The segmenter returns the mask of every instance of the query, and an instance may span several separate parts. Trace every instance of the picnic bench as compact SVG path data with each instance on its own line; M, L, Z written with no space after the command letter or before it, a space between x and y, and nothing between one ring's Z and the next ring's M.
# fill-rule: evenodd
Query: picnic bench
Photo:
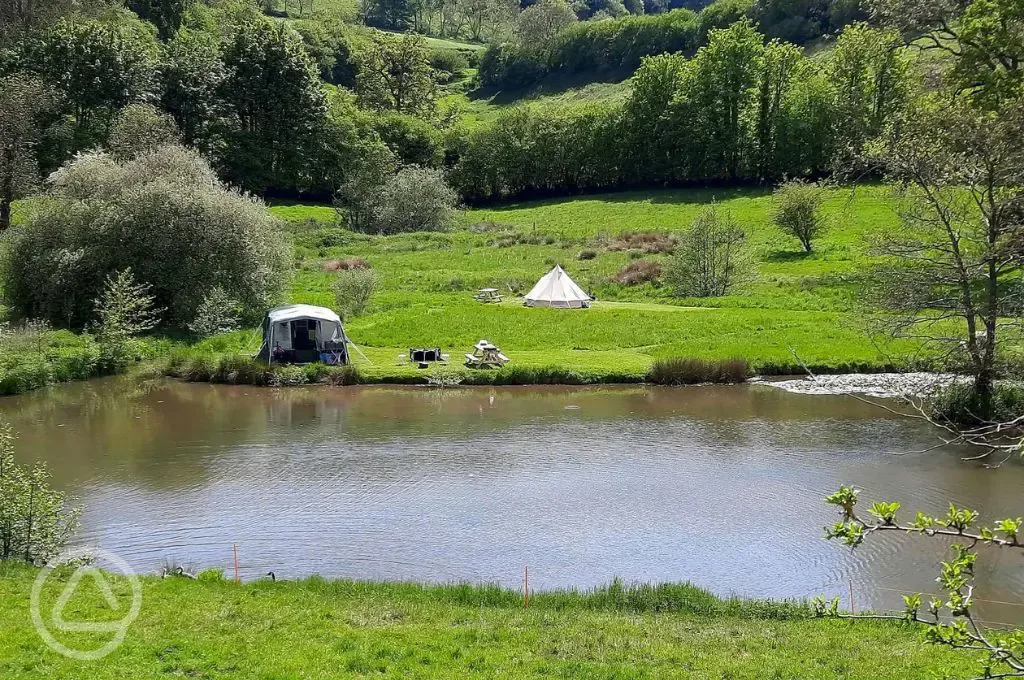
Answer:
M498 303L502 302L502 297L497 288L485 288L479 290L477 294L473 296L475 300L486 303Z
M489 368L493 367L500 368L510 361L508 357L501 353L500 349L492 343L486 340L480 340L474 347L474 352L465 354L466 361L465 365L469 367L478 368Z

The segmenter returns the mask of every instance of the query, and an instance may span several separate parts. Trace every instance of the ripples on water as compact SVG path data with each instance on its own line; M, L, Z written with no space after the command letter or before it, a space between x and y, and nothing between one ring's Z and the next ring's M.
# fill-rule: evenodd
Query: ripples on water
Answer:
M853 552L822 539L822 526L836 519L821 499L843 482L863 487L865 499L899 499L908 511L942 512L948 500L976 508L986 517L1023 514L1019 496L1024 470L1016 464L995 472L959 461L960 450L913 453L935 444L933 431L848 398L788 394L765 387L649 388L503 388L445 391L387 388L264 390L254 388L164 383L142 386L111 379L1 400L0 409L20 432L19 456L46 458L58 483L76 494L85 509L81 541L117 552L140 570L156 571L165 559L230 570L233 544L238 544L243 578L257 578L270 570L289 578L313 573L350 578L498 582L517 587L526 563L535 588L594 586L616 577L639 581L691 581L719 593L776 598L848 594L851 582L859 606L899 607L899 591L931 591L942 548L913 537L884 535ZM990 599L1024 603L1024 578L1020 556L994 554L980 562L978 590ZM985 604L982 616L993 621L1023 621L1024 607Z

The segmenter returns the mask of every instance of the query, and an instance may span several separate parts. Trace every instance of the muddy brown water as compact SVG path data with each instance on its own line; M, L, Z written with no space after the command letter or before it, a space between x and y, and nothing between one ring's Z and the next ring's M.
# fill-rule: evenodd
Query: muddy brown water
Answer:
M843 482L863 487L865 499L899 499L907 512L943 512L949 500L979 510L984 518L1024 515L1024 466L1012 462L995 471L959 460L968 452L950 447L922 453L937 443L931 428L847 397L793 395L765 386L669 388L480 388L445 390L379 387L271 389L109 379L65 386L0 400L0 415L19 431L18 457L46 460L58 485L76 496L85 513L77 542L116 552L138 570L154 572L167 560L232 572L232 545L238 544L242 578L259 578L268 571L292 578L311 574L362 579L494 582L517 588L528 564L533 588L588 587L619 577L627 581L690 581L720 594L775 598L838 595L859 607L896 608L904 591L932 592L943 547L914 536L880 535L856 551L822 540L822 527L836 518L821 499ZM985 621L1024 623L1024 556L984 553L978 567L978 592Z

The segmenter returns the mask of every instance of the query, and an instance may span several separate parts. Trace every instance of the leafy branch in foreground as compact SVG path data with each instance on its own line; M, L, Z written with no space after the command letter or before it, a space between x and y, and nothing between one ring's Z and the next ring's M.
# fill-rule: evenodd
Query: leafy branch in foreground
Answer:
M973 614L975 565L978 555L976 548L984 545L1024 551L1024 520L1020 518L1000 520L991 527L978 525L979 512L950 505L946 516L931 516L918 512L913 522L902 524L896 518L901 507L898 502L875 502L869 509L869 517L862 517L855 512L861 490L843 485L834 493L826 498L826 502L839 508L841 520L825 530L827 539L837 539L854 549L873 533L889 531L916 533L932 538L939 536L960 538L965 542L952 544L953 559L943 563L937 580L946 598L933 597L925 606L920 593L904 595L905 610L899 615L872 614L860 615L838 613L838 598L827 602L821 597L813 601L816 615L847 618L894 619L928 626L927 638L930 643L961 649L983 652L981 679L1024 677L1024 630L997 631L983 628Z

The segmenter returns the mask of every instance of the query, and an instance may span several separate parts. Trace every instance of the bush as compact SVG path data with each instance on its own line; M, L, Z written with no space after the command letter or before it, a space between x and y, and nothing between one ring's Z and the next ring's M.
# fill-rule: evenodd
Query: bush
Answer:
M639 260L630 263L621 268L611 280L622 285L630 286L645 283L654 283L660 278L662 271L661 265L657 262L650 260Z
M240 306L238 302L230 297L223 289L217 286L207 294L198 308L194 318L188 327L198 337L204 338L237 330L240 326Z
M744 272L745 264L742 258L742 246L745 240L745 234L728 215L718 215L717 208L713 205L699 214L691 228L684 233L675 256L665 270L665 279L679 296L707 297L726 295Z
M597 252L593 250L584 250L577 254L577 259L581 261L588 261L596 259L598 256Z
M1024 387L1016 385L995 384L988 410L982 403L981 398L970 383L957 383L942 390L931 404L932 417L941 422L945 422L957 426L978 426L998 422L1007 422L1017 419L1024 411Z
M33 564L45 562L59 553L78 526L80 510L69 507L65 494L48 486L49 474L42 464L31 469L14 463L14 432L8 424L0 428L0 513L0 560L18 559Z
M674 252L680 239L675 235L663 232L626 232L617 236L607 248L611 251L639 251L647 254L670 253Z
M752 374L749 362L744 359L708 360L680 358L666 358L657 360L648 372L647 381L654 384L674 386L711 383L720 384L735 384L745 382Z
M379 276L371 269L352 269L340 272L333 286L337 308L345 319L358 316L364 313L379 283Z
M394 112L380 113L374 120L374 128L384 143L403 165L417 165L427 167L438 167L443 159L443 138L436 128L428 122L411 115Z
M331 272L336 272L363 269L370 269L371 267L368 261L360 257L353 257L355 258L329 260L322 263L321 267L324 271Z
M467 57L457 50L438 48L429 51L428 60L430 66L439 72L447 74L446 80L450 80L459 75L466 69L470 67Z
M443 173L434 169L412 166L403 169L386 181L376 194L365 194L357 200L365 204L358 207L361 214L366 215L367 219L357 221L353 226L372 233L385 234L419 231L447 231L451 226L457 212L458 196L446 183Z
M8 302L20 316L47 319L52 323L80 329L93 319L93 301L101 294L106 278L129 267L139 282L149 285L156 306L167 309L161 320L168 326L182 329L195 317L197 304L217 285L240 304L245 316L257 320L277 296L289 270L288 247L275 220L260 201L225 187L198 152L176 146L165 146L121 163L102 153L82 154L55 174L38 209L12 230L3 285Z

